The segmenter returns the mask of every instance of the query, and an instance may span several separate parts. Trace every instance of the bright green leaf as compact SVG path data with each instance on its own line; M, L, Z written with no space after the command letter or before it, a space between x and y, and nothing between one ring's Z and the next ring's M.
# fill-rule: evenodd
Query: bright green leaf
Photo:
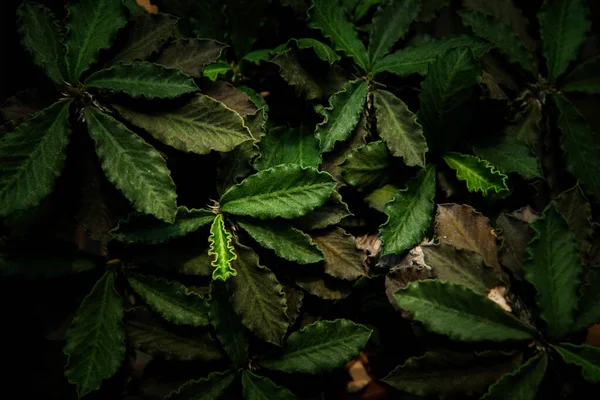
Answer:
M251 249L237 243L238 257L233 263L238 275L228 283L232 293L232 305L241 318L242 323L251 331L261 339L267 342L280 346L289 325L289 321L285 312L286 308L286 298L281 285L274 274L267 268L259 264L258 255Z
M238 215L244 215L262 219L270 219L278 217L289 219L304 215L315 208L325 203L332 193L335 183L329 174L317 171L314 167L303 168L297 165L280 165L259 172L247 178L239 184L232 187L224 194L219 201L222 212Z
M324 119L316 128L315 135L320 141L322 152L330 152L338 141L344 141L349 138L361 117L367 97L367 93L368 85L366 81L360 79L348 82L341 91L332 95L329 101L329 107L323 111Z
M411 24L415 19L420 9L420 0L407 0L403 1L391 0L387 0L380 5L374 15L370 34L368 50L370 65L373 65L387 54L393 45L407 33Z
M405 103L388 91L382 90L377 90L374 94L374 102L376 110L377 128L379 135L387 145L393 156L398 157L402 157L405 164L409 166L419 166L425 169L425 155L428 150L427 143L422 131L422 127L417 121L415 115L410 111Z
M233 71L233 70L230 64L224 61L220 61L206 66L203 71L203 76L208 77L210 80L215 81L222 75L226 75L228 73Z
M85 82L85 88L105 89L116 92L123 93L136 98L142 97L151 98L174 98L187 93L192 93L198 89L192 78L175 69L171 69L160 65L142 61L139 61L128 64L119 64L109 68L98 71L87 78Z
M381 186L388 182L390 177L391 157L386 145L381 141L376 141L352 150L340 166L341 174L343 180L352 186L356 187L360 192L372 187Z
M42 68L48 76L56 83L61 85L68 81L68 75L65 62L65 48L63 44L62 32L57 20L50 9L43 5L23 2L17 11L17 15L19 19L20 33L22 37L22 44L31 55L35 64Z
M513 315L503 310L498 304L463 285L436 280L423 280L409 283L406 288L398 290L395 295L401 309L409 311L414 319L422 323L430 331L449 336L452 340L467 341L479 341L488 340L497 342L511 340L525 340L533 338L531 330Z
M218 214L214 219L211 226L209 240L210 245L209 250L209 255L213 256L213 260L210 264L215 268L212 275L214 279L226 280L230 277L235 277L237 274L236 270L232 267L232 263L237 257L232 244L232 235L226 230L223 214Z
M458 12L464 23L472 28L475 34L489 41L504 54L505 54L509 61L520 64L525 69L535 74L537 70L537 67L531 51L527 49L521 39L516 35L511 27L494 18L477 11L468 11L464 10Z
M493 191L497 193L507 190L506 181L508 177L500 172L491 164L486 160L470 155L465 155L458 153L450 152L443 156L444 161L456 172L458 179L466 182L467 188L470 192L480 191L486 197L489 191Z
M284 387L278 386L272 381L265 377L256 375L248 370L244 370L242 373L242 383L244 399L247 400L292 400L296 398L289 390Z
M107 271L95 284L91 291L84 299L79 307L67 332L64 352L68 358L68 362L65 372L69 382L76 384L79 398L99 388L102 381L114 375L120 367L125 355L125 333L123 327L123 306L121 298L115 287L115 278L112 271Z
M96 144L96 150L105 174L110 182L123 193L137 211L153 215L159 219L169 223L174 221L177 210L175 185L171 177L165 161L159 152L120 122L95 108L87 107L84 113L89 133Z
M206 301L196 293L190 291L181 283L147 275L136 274L128 277L128 281L133 289L151 309L158 313L166 320L175 324L182 325L188 325L196 327L209 325L208 314L208 305Z
M504 173L518 173L526 179L543 178L543 173L540 165L537 159L529 147L523 142L513 136L505 135L488 147L478 147L474 148L474 153L481 158L486 160L498 167L499 170Z
M597 56L580 64L565 78L565 86L563 87L563 91L570 92L583 92L595 94L600 94L600 56Z
M164 143L179 150L204 155L212 151L225 152L231 151L240 144L253 138L241 117L222 103L205 95L198 94L182 107L175 110L161 113L146 114L131 110L120 106L116 106L121 116L133 124L146 130L154 137Z
M409 182L408 189L398 191L394 196L394 200L386 204L384 210L388 217L387 221L381 226L379 231L382 242L382 254L400 254L407 250L412 248L422 240L431 223L434 206L434 198L436 190L436 180L435 169L432 165L425 170L420 172L418 176Z
M352 57L361 68L366 71L369 64L368 55L364 45L360 40L353 26L348 19L344 10L337 1L325 0L312 0L312 7L308 10L309 14L309 27L321 30L324 36L330 38L335 49L343 52Z
M435 61L436 57L450 49L461 47L470 47L476 59L491 49L491 45L485 42L480 39L465 35L457 35L429 41L405 48L391 54L378 61L373 67L373 73L377 73L387 71L403 77L415 73L422 75L427 75L429 64Z
M246 220L240 219L237 222L251 237L264 247L273 250L276 255L284 259L302 264L306 264L315 263L323 260L323 255L317 246L316 247L309 236L301 231L287 224L277 221L262 222L249 219Z
M244 62L248 62L259 66L261 62L268 62L271 58L272 50L266 49L262 49L260 50L256 50L246 54L240 59L240 63Z
M24 121L13 130L0 138L0 157L2 161L0 165L0 216L5 216L15 211L31 208L37 205L53 190L56 180L60 174L64 165L66 157L66 150L70 137L70 129L68 120L70 101L60 101L35 114L29 119Z
M548 363L548 357L546 353L542 352L533 357L513 372L503 375L499 380L489 387L488 391L482 398L482 400L503 400L508 398L513 399L535 399L540 385L545 375Z
M262 138L259 144L260 152L260 156L255 160L254 165L255 169L259 171L283 164L295 164L304 167L318 167L321 162L321 156L319 146L319 142L310 130L305 127L297 128L278 128L269 130L266 136Z
M95 62L100 50L109 48L118 30L127 23L121 1L109 0L80 0L76 2L69 2L67 6L68 13L66 20L67 33L65 38L67 67L72 81L78 81L82 74Z
M576 177L587 192L597 198L600 198L600 141L586 122L584 118L569 100L565 97L561 95L554 95L553 99L560 113L557 124L562 133L561 140L561 147L565 153L567 170Z
M529 256L524 265L525 277L535 288L537 293L537 301L542 319L548 324L546 330L549 338L553 340L561 339L571 329L578 300L578 291L581 273L580 259L575 239L562 216L555 211L554 206L549 206L542 216L529 225L536 233L526 248Z
M147 215L134 213L130 214L127 219L120 220L117 226L111 231L111 235L120 241L127 243L142 243L153 244L166 242L171 239L184 236L197 230L202 226L208 225L213 221L215 214L211 211L203 209L189 209L184 206L178 207L175 219L172 224L166 223Z
M164 400L215 400L221 398L221 397L234 380L237 374L232 371L225 371L223 372L212 372L205 378L188 381L176 390L168 394Z
M542 52L547 61L548 79L553 81L559 78L568 68L570 62L576 60L580 49L586 39L588 31L591 27L587 0L545 0L541 10L538 15L538 19L540 26L540 33L542 40Z
M587 381L595 384L600 383L600 350L599 348L584 344L579 346L568 343L561 343L553 347L561 356L566 363L575 365L581 368L582 375Z
M305 327L291 334L287 339L284 345L282 354L272 356L261 361L260 365L269 369L292 373L320 374L340 367L359 353L369 340L371 333L370 329L345 319L339 319L332 321L319 321Z
M394 195L401 189L397 186L390 184L388 184L380 188L374 190L370 193L364 198L365 202L372 208L380 212L384 212L385 205L390 202L394 199Z

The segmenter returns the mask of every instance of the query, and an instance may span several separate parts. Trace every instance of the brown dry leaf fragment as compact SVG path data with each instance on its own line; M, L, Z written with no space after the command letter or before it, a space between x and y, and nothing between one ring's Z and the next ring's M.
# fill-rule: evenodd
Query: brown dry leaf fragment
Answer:
M356 241L352 235L346 233L343 229L338 227L333 230L312 235L312 240L323 253L325 259L324 263L325 273L333 277L348 280L354 280L361 276L367 276L364 266L367 256L365 252L357 247Z
M512 312L512 308L510 306L507 302L505 297L506 293L506 287L500 286L491 289L488 294L487 297L502 307L506 312Z

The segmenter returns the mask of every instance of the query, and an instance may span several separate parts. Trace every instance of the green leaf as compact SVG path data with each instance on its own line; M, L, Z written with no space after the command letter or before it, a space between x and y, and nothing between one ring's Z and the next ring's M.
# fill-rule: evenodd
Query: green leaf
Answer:
M324 36L330 38L335 49L344 52L353 58L357 65L366 71L369 64L369 58L364 45L360 40L353 26L349 21L343 8L339 5L338 1L322 0L312 0L312 7L308 10L309 16L309 27L321 30Z
M577 185L563 192L553 200L556 210L564 219L567 223L569 230L575 235L582 260L587 257L592 247L591 240L593 235L594 227L591 222L593 219L591 206L580 187Z
M377 90L374 94L375 113L377 121L377 129L380 136L387 145L393 156L398 157L402 157L405 164L409 166L419 166L425 169L425 155L428 150L427 143L422 131L422 127L417 121L415 115L410 111L405 103L388 91L382 90Z
M316 126L315 135L320 141L322 152L330 152L338 141L344 141L349 138L361 117L367 97L368 84L365 80L357 79L346 84L341 91L332 95L329 101L329 107L325 109L323 113L325 120Z
M565 78L565 86L563 87L563 91L570 92L583 92L595 94L600 93L600 68L600 56L597 56L580 64Z
M305 127L299 127L297 128L278 128L269 130L266 136L262 138L259 144L260 152L260 156L254 161L254 168L259 171L283 164L295 164L304 167L318 167L321 162L321 156L319 146L319 142L310 130Z
M422 75L427 75L429 66L435 60L437 56L451 49L459 47L470 47L476 59L480 57L490 49L491 45L480 39L465 35L456 35L439 39L431 40L417 45L404 48L385 57L373 65L373 73L390 72L403 77L415 73Z
M65 61L65 46L64 48L61 29L56 18L50 9L43 5L23 2L17 11L17 15L19 19L19 29L22 39L22 45L31 55L35 64L42 68L47 75L56 83L60 85L64 84L68 79Z
M175 110L160 113L146 114L135 111L119 106L115 106L121 116L133 124L144 129L154 137L164 143L179 150L202 155L210 153L211 151L226 152L230 151L240 144L253 138L241 117L222 103L202 94L198 94L182 107Z
M150 98L175 98L187 93L192 93L198 89L192 78L175 69L171 69L160 65L142 61L139 61L128 64L119 64L109 68L101 70L91 75L85 80L85 88L106 89L112 91L126 94L135 98L143 97Z
M194 380L189 380L176 390L168 394L165 398L165 400L216 400L222 397L226 390L232 383L237 375L237 373L232 371L226 371L222 372L212 372L205 378Z
M249 400L292 400L297 398L289 390L284 387L278 386L272 381L265 377L256 375L246 369L242 373L242 382L244 399Z
M128 281L133 289L148 305L151 309L159 314L166 320L175 324L182 325L188 325L196 327L209 325L208 314L208 306L206 301L196 293L190 291L181 283L147 275L136 274L128 277Z
M420 172L418 176L409 182L408 189L398 191L391 202L387 203L384 210L388 217L387 221L380 227L379 232L382 243L382 254L400 254L413 247L421 241L430 225L434 206L434 199L436 188L436 180L435 169L432 165L425 170Z
M209 241L210 245L208 254L214 257L211 265L215 268L212 275L213 279L227 280L229 277L233 277L237 275L236 270L232 267L232 263L237 257L232 244L232 235L226 230L223 214L217 214L212 223L210 231Z
M310 167L304 168L297 165L280 165L259 172L247 178L240 183L230 188L219 200L221 212L237 215L244 215L262 219L270 219L278 217L289 219L304 215L315 208L324 204L330 196L334 187L335 183L329 174L322 172Z
M170 224L147 215L135 213L130 214L127 219L120 220L117 226L111 231L111 235L120 241L127 243L145 243L150 244L163 243L171 239L184 236L197 230L201 227L212 223L215 215L212 211L201 209L189 209L184 206L177 207L177 213L174 222Z
M561 147L565 153L566 161L567 170L576 177L587 192L597 198L600 198L600 142L584 118L568 99L561 95L554 95L553 99L560 113L557 124L563 134L561 137Z
M553 81L559 78L567 69L571 61L576 60L580 49L586 39L587 33L591 26L587 1L583 0L545 0L541 10L538 15L538 19L540 26L540 33L542 40L542 52L547 61L548 79Z
M244 55L249 53L253 46L260 36L260 31L267 20L269 13L270 1L242 0L226 0L225 2L229 24L230 38L235 54L238 60Z
M341 174L344 181L362 191L366 190L372 187L382 186L389 181L391 166L391 156L385 144L381 141L376 141L357 148L351 151L340 166Z
M365 17L368 14L372 7L383 2L385 0L359 0L354 11L354 21L358 21Z
M600 349L584 344L579 346L568 343L561 343L553 347L561 356L566 363L575 365L581 368L582 375L587 381L595 384L600 383Z
M489 387L488 391L482 398L482 400L497 400L509 398L514 399L535 399L540 385L545 375L548 363L548 357L545 352L541 352L530 359L516 370L510 373L503 375L499 380Z
M323 253L325 258L324 267L325 273L336 278L348 280L355 280L362 276L366 276L365 266L366 260L366 253L362 250L358 249L355 238L351 235L346 233L342 228L337 227L333 230L317 233L312 236L313 241Z
M67 333L64 351L68 358L68 362L65 373L70 383L76 384L78 396L80 398L100 387L102 380L110 378L120 367L125 355L125 333L123 327L123 307L121 298L115 287L115 278L112 271L106 271L104 275L97 281L89 294L85 297L74 316L73 321Z
M239 63L246 62L258 65L263 62L268 62L271 58L271 54L274 50L264 49L256 50L246 54L240 59Z
M224 76L228 73L233 71L233 70L230 64L224 61L220 61L206 66L203 71L203 76L208 77L210 80L215 81L222 75Z
M436 142L443 142L436 146L442 148L452 143L458 134L462 134L461 128L465 126L465 121L471 113L471 109L468 104L472 97L475 88L480 84L482 77L481 68L469 47L458 47L449 50L439 56L430 64L428 75L421 85L422 89L419 96L420 102L420 108L417 119L423 127L429 146Z
M530 50L526 48L522 40L516 35L511 27L494 18L477 11L470 11L464 10L458 12L462 19L464 24L471 27L476 35L488 40L512 62L520 64L526 70L536 74L537 70L536 63Z
M144 11L140 15L136 15L131 21L126 28L125 36L121 39L124 44L117 54L113 57L111 63L129 62L137 60L146 60L154 54L158 52L162 47L175 33L178 18L164 13L151 14Z
M379 6L373 18L372 26L369 41L368 53L371 66L381 59L388 53L392 46L408 32L411 24L415 19L420 9L420 0L414 0L398 1L396 0L388 0Z
M82 74L95 62L100 50L109 48L118 30L124 26L126 22L121 1L109 0L80 0L76 2L69 2L67 6L68 13L66 20L67 33L65 38L67 67L72 81L78 81Z
M281 76L289 85L293 86L297 94L302 96L307 100L312 100L317 99L323 96L323 90L318 82L304 69L295 53L291 49L283 53L278 55L271 60L271 62L277 65Z
M232 293L232 305L241 318L243 324L262 340L280 346L289 325L289 321L286 315L286 298L281 285L274 274L267 268L260 265L257 254L251 249L242 245L238 245L238 257L233 264L238 273L237 277L229 282Z
M312 241L310 236L297 229L285 223L277 221L262 222L250 219L244 220L240 219L236 221L247 233L261 245L266 248L273 250L276 255L284 259L302 264L307 264L314 263L324 260L323 255L316 245Z
M125 312L125 324L128 345L153 357L171 360L191 361L196 360L206 362L224 359L218 344L213 340L208 332L200 333L194 329L186 330L176 329L161 322L153 316L151 312L144 307L136 307Z
M470 155L464 155L459 153L449 152L443 156L444 161L455 171L458 179L466 182L467 188L470 192L481 192L484 196L488 196L488 191L493 191L497 193L509 189L506 185L507 176L498 171L495 167L486 160Z
M304 231L308 231L325 228L329 226L337 224L345 218L352 215L349 210L347 204L343 201L341 196L338 192L334 190L329 198L324 205L316 208L307 214L293 221L295 227Z
M211 323L215 329L215 333L232 362L237 366L245 366L248 356L248 343L246 335L246 329L235 312L232 305L224 282L213 280L210 287L209 314Z
M394 195L401 189L397 186L390 184L388 184L380 188L374 190L370 193L364 198L365 202L372 208L378 211L384 213L385 205L390 202L394 199Z
M310 38L302 38L298 39L292 39L289 41L293 41L299 49L307 49L311 48L320 59L327 62L331 65L339 61L341 58L332 48L325 44L317 40Z
M423 280L409 283L406 288L398 290L395 295L399 305L404 310L409 311L414 319L422 323L429 330L449 337L454 340L463 341L479 341L488 340L498 342L510 340L525 340L533 338L531 330L513 315L503 310L498 304L463 285L436 280Z
M16 127L13 131L6 134L0 138L0 158L2 162L0 166L0 216L6 216L17 210L24 210L38 205L53 190L56 180L60 174L64 165L66 157L66 150L70 137L70 129L68 121L70 101L59 101L29 118Z
M488 147L474 147L474 153L479 157L488 161L494 165L503 173L517 173L527 179L543 178L543 173L540 165L537 159L529 147L523 142L513 136L505 135Z
M212 40L184 39L180 39L169 44L162 52L155 62L170 68L175 68L190 76L197 78L204 76L204 72L207 65L217 62L222 52L228 46Z
M123 193L137 211L146 214L150 214L161 220L170 223L175 220L177 210L176 203L176 189L164 159L154 148L114 118L92 107L87 107L84 112L89 133L96 145L96 150L104 172L110 182Z
M452 352L444 349L427 351L423 356L409 358L404 364L398 366L382 380L397 389L421 396L437 395L442 396L455 395L462 396L482 393L495 380L515 367L521 356L513 356L499 352L489 351L481 353L467 352Z
M369 340L372 330L344 318L332 321L319 321L305 327L291 334L286 340L282 354L272 356L260 361L260 365L268 369L282 371L288 373L320 374L340 367L359 353Z
M547 324L546 333L550 339L555 340L562 339L572 326L578 298L578 290L580 282L581 268L577 245L573 234L569 232L567 224L560 214L555 211L554 206L549 206L541 217L529 225L536 233L526 248L529 256L524 265L525 277L535 288L537 293L537 301L541 317Z

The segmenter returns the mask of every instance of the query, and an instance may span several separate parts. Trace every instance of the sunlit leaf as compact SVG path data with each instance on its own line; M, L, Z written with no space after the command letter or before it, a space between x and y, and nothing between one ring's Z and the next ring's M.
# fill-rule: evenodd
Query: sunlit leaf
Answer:
M508 177L500 172L486 160L471 155L467 155L451 152L443 156L444 161L455 171L459 180L466 182L467 188L470 192L480 192L486 197L489 191L493 191L497 193L507 190L506 181Z

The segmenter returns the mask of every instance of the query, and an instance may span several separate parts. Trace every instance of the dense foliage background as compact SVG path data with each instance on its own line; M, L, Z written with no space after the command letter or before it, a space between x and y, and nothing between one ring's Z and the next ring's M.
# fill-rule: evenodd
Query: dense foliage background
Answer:
M154 1L160 12L151 14L130 0L1 2L2 44L0 154L0 267L6 397L172 399L408 398L582 398L600 382L600 349L586 344L588 328L600 321L600 261L597 218L600 193L600 114L599 3L585 0L510 1L464 0L266 0Z

